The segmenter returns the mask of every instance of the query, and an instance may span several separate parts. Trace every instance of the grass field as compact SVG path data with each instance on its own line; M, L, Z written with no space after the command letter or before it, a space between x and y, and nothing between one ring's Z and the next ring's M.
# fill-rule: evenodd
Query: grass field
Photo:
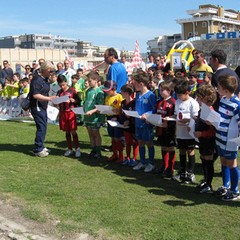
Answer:
M136 172L127 167L112 163L107 163L106 158L111 153L103 152L103 158L99 160L88 158L90 150L86 129L80 126L78 130L82 153L80 159L62 157L66 147L64 133L60 131L58 126L49 125L46 140L46 147L51 148L51 154L46 158L38 158L32 155L31 151L35 132L35 123L28 123L0 121L0 198L12 202L21 209L22 216L41 222L46 222L50 220L57 222L56 228L59 233L73 234L77 232L85 232L97 238L106 239L144 239L148 240L165 239L184 239L188 240L203 239L215 240L224 239L240 239L240 230L239 212L240 202L225 202L213 194L200 195L195 189L195 185L184 185L168 179L164 179L153 173ZM220 168L219 160L217 160L215 177L213 184L214 190L221 185ZM105 129L101 129L103 140L103 145L108 146L110 142ZM201 180L201 165L197 156L196 171L197 180ZM156 146L156 165L160 165L160 148Z

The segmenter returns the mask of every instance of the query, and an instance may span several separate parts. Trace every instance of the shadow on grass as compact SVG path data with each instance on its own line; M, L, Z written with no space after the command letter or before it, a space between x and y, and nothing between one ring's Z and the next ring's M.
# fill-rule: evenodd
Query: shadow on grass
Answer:
M193 206L203 204L226 205L234 207L240 206L240 202L238 201L229 203L221 200L221 197L216 196L215 193L209 194L200 194L196 189L196 184L183 184L178 182L171 179L161 178L160 174L150 173L145 173L142 171L135 171L131 168L120 164L107 162L107 156L100 159L89 158L88 155L82 155L85 156L78 161L89 166L96 167L104 167L104 169L109 170L115 174L121 176L123 181L127 183L132 184L140 185L146 188L149 193L155 195L164 196L168 195L177 198L176 200L167 200L162 202L166 204L172 206ZM196 167L196 172L201 172L201 164L197 162ZM178 162L176 168L179 164Z

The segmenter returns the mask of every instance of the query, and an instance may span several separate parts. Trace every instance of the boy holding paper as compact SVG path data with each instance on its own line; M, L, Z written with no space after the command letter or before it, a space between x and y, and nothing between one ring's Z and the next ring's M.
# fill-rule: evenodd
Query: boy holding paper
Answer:
M175 161L176 157L175 150L175 138L176 122L174 121L167 121L167 117L173 116L174 114L175 104L176 100L175 99L171 97L173 93L174 88L174 84L171 82L165 82L161 83L160 91L161 97L164 99L157 103L157 108L156 112L161 115L162 119L162 126L156 128L156 134L158 138L157 140L161 147L162 158L163 162L158 172L163 174L164 177L169 177L171 178L173 174Z
M86 96L85 101L83 106L85 114L84 117L84 125L86 126L88 133L92 150L89 156L95 158L100 158L101 156L101 147L102 139L100 133L100 128L104 121L104 115L100 114L97 110L96 106L94 105L102 105L104 102L104 94L100 88L98 87L98 83L99 75L95 72L92 71L87 74L87 79L89 83L90 87L86 92Z
M200 113L196 121L194 136L199 139L199 149L200 157L202 164L204 179L200 181L199 185L197 187L200 193L212 193L212 182L214 174L214 161L216 158L215 132L215 128L211 125L207 124L205 121L200 118L201 114ZM206 104L209 108L213 110L212 106L217 99L216 90L211 86L203 84L196 91L197 100L202 108L203 108L202 104Z
M231 142L231 139L238 138L240 131L240 100L234 93L238 87L238 82L236 77L228 75L223 75L218 78L218 92L221 99L219 105L219 112L221 116L220 125L216 132L216 142L218 153L220 157L222 166L222 174L223 186L218 189L217 192L218 195L223 196L222 200L228 201L239 200L239 191L238 187L239 177L239 172L237 163L238 149L238 144L234 142Z
M67 83L67 78L63 75L59 75L57 79L60 89L56 95L60 97L64 96L68 96L69 100L66 102L59 103L59 124L60 130L64 131L67 133L65 134L68 148L64 154L66 157L70 156L74 153L72 149L72 137L75 147L75 157L80 157L81 155L77 131L76 133L77 128L77 124L76 117L75 113L70 109L80 105L80 100L74 88L68 86Z
M195 144L195 139L189 133L188 127L191 118L196 119L198 115L199 109L199 105L197 101L190 96L191 90L191 86L187 80L182 80L176 84L175 88L175 92L177 95L177 99L175 107L175 111L174 115L177 117L176 122L176 134L177 144L179 149L180 165L180 169L177 175L173 177L173 179L186 183L195 182L195 176L193 172L195 163L195 150L194 152ZM187 154L189 163L187 167Z
M123 100L123 98L121 94L117 93L117 83L112 80L108 80L104 83L104 87L102 89L107 95L105 99L105 105L111 106L114 113L114 115L107 115L107 120L111 120L114 121L118 120L118 118L121 112L121 104ZM109 136L111 137L113 155L107 160L111 162L114 161L117 163L122 163L124 159L123 150L124 146L121 138L123 137L123 131L121 128L110 126L109 122L107 126Z
M140 71L137 75L133 76L133 84L137 92L136 95L136 102L135 109L138 113L141 118L135 118L136 130L136 137L138 141L140 158L140 162L132 170L137 170L144 169L144 172L150 172L154 170L154 153L155 155L153 142L154 136L153 125L146 122L146 114L152 114L156 109L156 102L155 95L147 88L148 80L148 75L144 72ZM145 145L147 144L149 160L147 164L145 156Z

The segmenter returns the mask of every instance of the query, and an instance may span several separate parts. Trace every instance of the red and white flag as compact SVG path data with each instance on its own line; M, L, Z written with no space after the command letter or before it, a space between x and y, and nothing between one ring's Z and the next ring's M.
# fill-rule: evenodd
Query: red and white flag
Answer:
M128 74L131 74L132 73L134 68L140 68L142 63L142 58L140 53L139 44L137 40L136 41L136 42L134 54L132 59L130 68L129 69Z

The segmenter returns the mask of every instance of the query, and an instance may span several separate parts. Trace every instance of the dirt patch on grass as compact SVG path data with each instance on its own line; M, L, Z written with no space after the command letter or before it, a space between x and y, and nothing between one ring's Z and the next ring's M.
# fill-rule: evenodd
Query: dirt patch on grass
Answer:
M84 240L92 240L94 239L87 234L77 234L73 236L69 236L59 233L56 229L57 221L49 221L44 223L40 223L32 220L27 219L22 216L18 207L14 207L12 204L2 200L0 200L0 240L5 240L9 239L16 240L30 240L28 239L35 240L57 240L61 239Z

